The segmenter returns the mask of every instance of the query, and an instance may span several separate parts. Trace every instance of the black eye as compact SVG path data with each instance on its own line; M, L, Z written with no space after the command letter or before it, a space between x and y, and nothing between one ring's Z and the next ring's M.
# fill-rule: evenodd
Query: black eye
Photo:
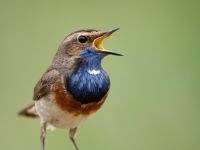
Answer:
M78 41L81 43L86 43L88 39L87 38L86 36L82 36L82 35L78 37Z

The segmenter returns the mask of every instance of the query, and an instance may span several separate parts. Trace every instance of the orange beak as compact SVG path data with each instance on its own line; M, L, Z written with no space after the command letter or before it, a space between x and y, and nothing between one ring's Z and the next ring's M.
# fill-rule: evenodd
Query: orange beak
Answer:
M120 29L118 28L108 31L100 33L94 40L93 42L93 46L96 48L99 53L109 54L113 55L122 56L124 55L117 53L107 50L103 47L103 43L105 39L108 39L106 38L110 36L110 35Z

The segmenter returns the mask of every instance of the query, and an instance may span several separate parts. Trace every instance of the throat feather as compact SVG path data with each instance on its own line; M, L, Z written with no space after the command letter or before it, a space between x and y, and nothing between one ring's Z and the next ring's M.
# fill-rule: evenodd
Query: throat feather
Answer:
M93 102L98 102L102 100L102 99L107 93L109 89L110 85L110 81L109 77L106 72L105 72L101 66L101 60L106 56L99 53L98 53L92 48L86 48L80 52L80 56L83 58L83 62L71 76L66 78L66 82L65 86L67 91L72 94L74 98L78 101L83 104L85 104Z
M96 69L88 69L87 72L92 75L96 75L100 74L100 70Z
M87 66L81 66L72 76L67 78L66 81L66 87L68 91L72 94L75 99L83 104L86 104L92 102L97 102L102 100L102 99L107 93L109 89L110 85L110 80L107 74L101 67L99 68L91 68Z

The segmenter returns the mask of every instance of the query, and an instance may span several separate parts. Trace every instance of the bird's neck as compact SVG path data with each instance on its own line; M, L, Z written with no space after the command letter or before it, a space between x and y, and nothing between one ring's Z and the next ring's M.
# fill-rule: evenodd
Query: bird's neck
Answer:
M104 71L101 65L101 59L89 58L87 59L85 59L82 64L79 68L80 71L86 71L90 73L93 69L93 71L98 71L99 72Z
M107 74L103 69L101 66L101 59L96 59L95 57L93 58L89 58L84 60L82 64L71 76L66 79L66 87L69 92L75 97L75 99L84 104L92 102L97 102L101 100L107 93L109 89L110 84L110 80Z

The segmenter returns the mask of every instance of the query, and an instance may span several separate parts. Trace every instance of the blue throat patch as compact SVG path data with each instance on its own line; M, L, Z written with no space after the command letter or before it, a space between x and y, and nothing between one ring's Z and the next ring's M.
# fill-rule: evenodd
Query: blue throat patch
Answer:
M87 49L81 51L80 54L84 59L83 63L70 77L66 78L66 85L65 85L68 91L73 95L75 99L83 104L86 104L92 102L97 102L99 101L105 96L109 89L110 85L110 81L109 77L106 72L105 72L101 66L101 61L104 57L105 55L98 53L94 50L91 48L85 48Z

